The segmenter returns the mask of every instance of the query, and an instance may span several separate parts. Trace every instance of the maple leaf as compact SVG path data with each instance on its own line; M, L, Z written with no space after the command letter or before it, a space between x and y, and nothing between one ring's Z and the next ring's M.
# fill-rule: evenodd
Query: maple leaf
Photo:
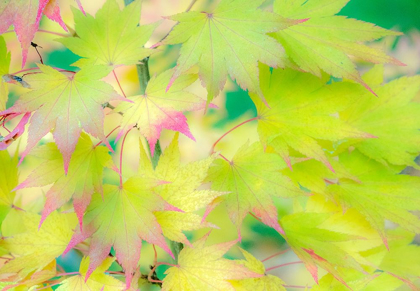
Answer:
M103 132L103 125L104 113L101 105L114 99L126 100L115 92L111 85L99 80L107 75L111 69L104 66L92 66L86 67L74 74L67 75L45 65L38 64L42 73L29 75L24 77L34 90L22 95L10 109L0 112L0 115L17 114L35 111L30 121L27 146L21 157L21 161L44 135L53 129L53 135L58 148L63 155L65 172L67 172L71 156L75 148L82 129L93 136L99 138L112 150Z
M350 105L340 113L340 118L353 126L362 130L373 134L379 138L373 139L367 139L352 145L367 156L383 164L406 165L419 168L414 160L420 150L420 133L418 129L420 122L420 104L413 100L420 90L420 76L400 78L382 86L379 86L383 80L383 66L377 66L364 76L368 84L373 85L379 98L370 98L370 96L353 87L350 94L345 97L353 100Z
M235 289L237 291L247 291L245 290L260 291L270 290L275 291L286 291L285 287L282 287L285 283L279 278L275 276L265 274L266 270L262 262L257 259L249 253L244 250L239 248L246 260L234 260L238 263L253 271L258 274L263 275L258 278L251 278L233 281L230 281Z
M6 109L6 103L8 99L8 87L4 79L3 80L3 76L9 73L10 62L11 60L11 56L10 52L8 52L5 40L1 35L0 38L0 77L1 75L0 84L0 111L2 111Z
M322 80L310 74L299 72L289 69L277 69L270 73L270 67L261 65L260 75L261 86L270 108L266 107L254 94L250 95L256 106L258 114L258 131L260 139L265 146L270 145L282 157L291 169L289 147L306 156L314 158L324 163L332 170L333 169L324 152L318 140L326 140L337 142L352 138L370 138L374 136L363 132L349 125L333 115L347 104L335 96L340 94L340 86L326 85L327 78Z
M210 246L205 246L209 233L193 244L193 248L185 247L179 254L178 261L178 265L170 268L165 272L166 276L163 281L162 288L163 291L176 290L181 290L185 291L194 290L235 290L228 280L237 280L249 278L255 278L262 277L262 275L250 270L245 266L235 261L229 260L222 257L232 246L236 244L236 241L222 243Z
M347 18L343 16L335 16L349 0L330 1L326 0L299 0L295 1L281 0L275 0L273 8L275 12L290 19L300 19L304 18L309 20L272 34L283 46L289 58L301 69L321 77L321 70L338 78L345 78L357 81L373 92L360 76L351 58L352 56L371 63L390 63L398 65L405 65L395 59L386 55L383 51L369 47L360 43L375 40L387 36L393 36L402 34L378 27L373 24Z
M60 16L58 7L55 0L34 0L29 2L25 0L6 0L0 2L0 34L6 32L9 27L13 25L18 38L21 44L22 50L22 68L25 65L29 48L36 32L38 29L41 18L44 11L46 8L46 16L57 22L67 31L66 27Z
M318 275L317 264L329 272L340 282L346 286L348 286L346 282L342 279L343 274L334 267L338 266L341 267L352 268L361 272L364 272L362 268L352 256L339 247L336 243L351 240L360 239L360 237L328 230L321 227L322 223L327 220L330 214L320 213L298 212L293 214L284 216L280 221L281 225L284 229L286 234L285 239L299 258L304 262L306 267L318 284Z
M140 164L139 173L161 181L166 181L153 190L166 201L184 212L167 211L155 213L164 235L171 240L183 243L192 246L182 231L187 231L199 229L206 227L215 227L213 224L203 221L203 218L193 212L207 206L211 201L226 193L208 190L196 190L201 185L207 174L208 169L214 160L215 155L202 160L182 165L180 161L180 153L178 143L179 133L176 133L171 143L165 150L159 158L159 162L155 170L153 170L152 163L148 158L142 145L140 145Z
M11 275L15 276L19 279L23 279L30 273L40 271L62 254L70 240L72 232L71 230L76 224L73 214L61 214L54 212L50 215L49 219L46 220L42 229L38 230L38 226L41 216L27 212L19 211L18 220L13 221L14 226L19 225L24 225L25 231L21 233L9 235L4 233L5 237L0 241L0 246L6 249L16 257L12 260L8 261L0 270L0 275Z
M91 195L95 192L102 193L102 179L103 167L110 167L112 163L112 159L108 152L108 149L102 146L94 146L90 138L87 134L82 133L71 159L67 176L63 169L63 159L55 143L49 143L33 150L32 155L42 159L40 166L31 173L15 190L30 187L38 187L48 185L54 183L46 195L47 199L42 213L41 224L49 214L62 206L73 197L74 208L80 223L80 228L82 228L82 221L83 215L91 199Z
M131 65L139 63L140 60L152 54L154 50L143 47L155 29L160 23L138 26L141 12L141 1L137 0L128 5L121 11L115 0L107 0L100 10L96 14L94 19L90 14L85 15L77 9L73 9L77 37L72 37L57 39L73 52L78 55L88 59L83 59L73 64L79 66L88 64L105 65L113 67L119 65Z
M170 254L173 255L166 242L161 229L154 212L167 210L178 211L178 209L170 205L150 189L151 181L140 177L131 177L120 187L112 185L104 185L103 195L96 193L92 196L92 199L83 218L83 230L77 229L65 251L66 254L73 247L87 238L92 237L89 251L90 263L86 275L87 279L107 256L113 246L118 260L125 271L126 276L127 288L130 287L131 280L139 259L142 239L160 247Z
M420 186L420 178L400 174L399 170L395 170L391 168L386 168L382 165L368 158L356 150L350 153L344 153L339 156L340 162L347 168L349 172L358 177L360 183L350 180L344 179L340 179L338 184L333 184L328 186L325 193L326 195L341 204L344 210L351 207L355 209L364 215L373 228L378 231L386 246L388 247L387 238L385 232L385 220L390 220L400 225L401 227L413 232L420 233L420 219L409 211L420 210L420 198L418 194L418 190Z
M200 76L208 92L208 102L215 98L223 88L228 74L243 88L256 93L264 100L264 96L259 87L257 66L258 60L272 67L284 66L284 48L265 33L281 30L300 21L287 20L275 14L257 9L265 1L261 0L222 0L213 12L200 12L192 11L178 14L170 17L170 19L179 22L164 41L164 44L172 44L183 43L175 70L168 86L170 88L175 79L194 65L198 64Z
M16 153L12 158L7 151L0 151L0 166L1 164L0 173L0 224L6 216L13 205L14 200L15 196L15 192L12 191L16 186L18 182L18 171L17 169L18 157Z
M225 191L230 193L221 197L226 206L230 218L236 226L239 234L244 217L252 210L261 219L263 223L275 229L279 232L284 234L283 230L278 223L277 207L272 202L271 196L282 197L292 197L306 195L297 186L279 172L285 165L280 158L275 154L265 153L261 144L257 142L250 145L246 143L239 149L231 161L219 159L215 161L213 166L210 168L207 180L212 182L212 189L219 191Z
M135 126L139 127L140 133L148 140L151 150L152 156L154 155L155 145L163 128L180 132L195 141L189 129L186 118L182 112L187 111L197 110L205 108L205 101L192 93L183 90L196 81L197 77L195 74L184 75L177 80L168 92L165 92L165 87L170 77L174 70L168 70L158 75L152 77L148 84L144 95L129 97L127 98L134 102L129 104L120 103L115 109L116 112L123 112L122 129L119 134L118 139L125 132Z
M120 281L116 279L111 276L104 274L115 260L115 258L109 257L104 260L100 266L95 270L93 272L87 281L85 281L85 276L88 271L89 263L89 257L85 257L81 260L79 271L79 275L73 276L62 281L60 285L56 290L59 291L67 291L71 290L88 291L94 290L109 291L113 291L124 290L124 284Z

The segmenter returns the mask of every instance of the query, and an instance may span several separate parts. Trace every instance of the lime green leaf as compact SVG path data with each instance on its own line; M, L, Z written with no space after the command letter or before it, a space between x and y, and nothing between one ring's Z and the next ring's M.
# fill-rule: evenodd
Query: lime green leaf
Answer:
M85 281L85 276L88 271L89 263L89 257L84 257L80 264L79 275L73 276L61 282L60 286L55 290L60 291L89 291L96 290L109 291L113 291L124 290L124 284L120 281L111 276L103 274L111 265L115 258L107 257L103 262L91 275L87 281Z
M8 152L5 150L0 152L0 206L0 225L3 220L13 205L15 194L13 190L17 186L18 180L18 171L17 167L18 161L18 156L11 157Z
M77 37L67 38L62 38L58 40L76 54L85 58L82 62L78 62L74 65L79 65L83 63L83 67L88 64L105 65L113 67L119 65L131 65L136 64L142 59L150 55L154 51L151 49L147 49L143 47L159 23L148 25L138 26L140 18L142 1L138 0L127 6L121 11L115 0L107 0L100 10L96 14L96 19L89 14L85 15L79 10L73 9L75 21Z
M261 218L262 222L282 233L284 233L278 222L277 208L272 201L271 196L282 197L292 197L304 195L302 191L286 177L282 175L279 171L286 166L278 156L274 154L265 153L261 144L257 143L250 145L246 143L237 152L231 161L227 161L223 159L216 160L210 169L207 180L212 182L212 189L219 191L226 191L230 193L221 197L226 205L230 217L236 226L239 236L243 219L250 211L254 211L257 216Z
M359 151L371 158L384 164L405 165L418 167L414 160L420 150L420 133L419 129L420 119L420 104L412 101L420 90L420 76L413 77L404 77L393 81L385 85L373 87L379 98L371 98L370 94L364 94L355 88L352 93L342 98L352 98L350 106L340 113L340 117L348 123L362 130L377 136L377 138L364 140L354 145ZM383 72L377 68L370 74L382 76ZM371 78L376 76L368 76Z
M240 249L242 253L246 260L236 260L236 262L244 266L258 274L263 276L259 278L251 278L239 280L230 281L235 289L237 291L263 291L267 290L278 291L286 291L285 287L282 287L285 283L279 278L275 276L265 274L266 270L262 262L258 260L253 256L249 253L242 249Z
M279 69L275 70L271 73L269 66L261 66L260 75L262 89L270 108L266 107L254 94L249 94L256 105L258 114L258 133L263 144L272 146L275 150L285 161L291 167L289 147L308 157L314 158L324 163L331 169L332 168L318 140L326 140L337 142L351 138L367 138L372 136L349 125L333 115L339 109L347 104L337 97L341 88L334 85L326 85L327 79L322 80L312 75L287 69L283 70Z
M82 227L82 217L91 199L91 195L95 192L102 193L102 179L103 167L112 165L112 160L107 148L100 146L94 146L90 137L86 134L82 133L72 157L67 175L65 173L63 169L63 159L57 147L54 143L49 143L33 150L31 154L43 160L40 166L31 173L16 189L31 187L37 187L54 184L46 194L47 198L42 215L41 223L50 213L64 205L68 201L73 198L74 208L80 223L80 227Z
M350 153L344 153L339 156L340 161L353 175L357 176L360 181L359 183L345 179L340 179L337 184L330 185L327 189L326 194L333 199L341 204L344 210L351 207L355 209L365 216L372 226L381 236L387 246L387 238L385 232L385 220L389 220L398 224L403 228L416 233L420 233L420 219L410 211L420 210L420 198L417 191L420 187L420 178L416 177L398 174L390 168L386 168L382 165L366 157L356 150Z
M214 11L199 12L193 11L175 15L170 18L179 22L164 41L165 44L172 44L183 43L176 68L168 87L169 88L175 79L194 65L198 64L200 76L208 92L208 102L217 96L224 87L228 74L243 88L256 93L264 100L263 94L259 88L257 62L260 61L273 67L284 66L284 49L273 39L267 36L266 33L283 29L298 22L286 20L278 15L257 9L265 1L261 0L222 0Z
M69 251L73 247L87 238L92 236L89 252L90 262L86 277L87 279L107 256L113 246L118 260L125 271L126 276L127 288L129 288L133 274L136 269L138 261L140 257L140 251L143 240L156 245L162 248L167 252L172 255L163 235L161 228L155 216L154 212L168 210L177 211L178 209L170 205L150 189L151 181L143 178L136 177L132 177L123 184L122 187L111 185L104 185L103 195L96 193L92 196L92 200L88 207L83 219L83 230L77 229L65 252Z
M0 111L2 111L6 109L6 103L8 99L8 87L6 83L2 77L3 77L3 75L9 74L9 68L11 59L11 55L10 52L8 52L5 40L4 40L3 36L0 36L0 78L1 76L0 83Z
M355 80L371 90L361 77L350 57L355 57L371 63L389 63L403 65L401 62L387 55L382 51L362 44L359 42L375 40L385 36L401 34L375 26L371 24L341 16L334 16L348 1L342 0L338 1L300 0L296 1L276 0L274 6L274 12L288 18L297 19L309 18L309 20L272 34L284 47L288 56L301 69L318 76L324 71L334 77Z
M193 244L193 248L185 247L179 254L178 261L178 265L170 268L165 272L166 276L163 281L162 290L166 291L175 290L191 291L196 290L235 290L227 280L236 280L248 278L257 278L263 276L234 261L221 258L237 241L223 243L215 245L209 246L204 245L208 235L206 235L198 241Z
M15 258L11 260L0 269L0 274L10 274L17 273L20 280L23 279L30 273L40 271L62 254L70 240L72 234L72 230L76 224L75 216L72 214L61 214L54 211L44 223L44 227L38 230L38 226L41 218L41 216L27 212L19 212L19 216L20 220L15 223L24 225L25 231L18 234L9 235L5 234L7 237L2 239L0 243L0 247L7 249Z

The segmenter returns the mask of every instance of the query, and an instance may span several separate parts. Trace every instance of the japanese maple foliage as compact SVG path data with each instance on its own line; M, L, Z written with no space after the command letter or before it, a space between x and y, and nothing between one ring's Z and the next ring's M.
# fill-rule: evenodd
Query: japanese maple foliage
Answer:
M159 27L162 21L141 25L142 0L124 0L124 7L117 0L105 0L94 14L83 9L81 1L76 1L78 9L58 0L7 0L0 2L0 34L15 31L23 53L10 52L10 37L0 36L0 287L4 290L70 290L146 290L152 285L163 290L262 290L284 291L290 288L312 288L316 290L396 290L402 286L418 291L420 248L414 236L420 233L420 177L408 174L419 168L416 159L420 152L420 76L405 76L386 82L383 64L404 65L400 61L365 42L401 34L369 23L337 15L349 0L245 0L193 1L180 13L155 12L165 19L175 21L173 28L162 33ZM220 125L209 126L225 109L217 97L230 85L229 77L248 93L257 115L236 124L218 139L214 137ZM38 31L61 36L53 40L45 39L80 56L71 69L52 66L32 40ZM270 247L270 240L264 240L263 249L257 250L252 246L259 243L255 228L271 232L278 248L261 257ZM296 286L287 266L300 264L311 280ZM246 124L251 141L243 142L225 136ZM62 33L39 29L43 15L54 21ZM74 272L67 272L65 259L80 257ZM357 67L359 61L375 64L362 75ZM201 156L187 156L196 142ZM156 64L165 61L171 64L158 65L151 75L148 62ZM33 54L40 62L26 64L29 54ZM22 61L24 69L16 68L16 58ZM65 10L74 22L60 15ZM141 89L131 86L134 79Z

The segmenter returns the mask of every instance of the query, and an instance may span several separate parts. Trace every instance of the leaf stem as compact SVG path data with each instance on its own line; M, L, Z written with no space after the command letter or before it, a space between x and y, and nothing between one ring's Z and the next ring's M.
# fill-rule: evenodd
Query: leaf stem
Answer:
M133 128L130 128L126 133L124 136L121 147L120 156L120 169L119 173L120 177L120 188L121 190L123 185L122 176L122 159L124 146L126 138L128 134Z
M189 12L197 1L198 0L192 0L192 1L188 7L185 11L185 12Z
M270 271L274 269L277 269L278 268L287 266L297 264L301 264L305 262L301 261L297 261L295 262L291 262L275 266L271 267L266 269L266 272Z
M213 145L211 149L211 153L212 155L215 151L214 150L217 144L227 135L231 132L243 125L252 121L258 120L261 118L258 116L253 118L252 118L241 123L235 126L221 136Z
M115 130L116 130L121 126L118 126L116 127L109 132L106 136L107 139ZM103 141L101 141L97 143L94 147L95 148L101 144L102 144Z
M115 72L115 70L112 71L114 76L121 91L124 97L126 98L126 95L121 85L117 76Z
M73 275L80 275L80 273L78 272L70 272L68 273L61 273L54 275L58 277Z
M177 267L178 265L168 263L164 262L156 262L154 266L149 273L147 278L149 282L155 283L159 283L161 284L164 282L161 280L156 280L152 278L153 273L154 274L157 267L162 265L166 265L174 267Z
M261 222L262 222L262 220L254 214L251 212L248 213L257 220Z
M264 262L270 260L270 259L282 254L283 254L289 251L290 249L289 247L288 249L278 252L262 260L261 262Z
M54 286L61 284L61 282L57 282L57 283L52 284L39 288L35 289L35 291L43 290L51 287Z

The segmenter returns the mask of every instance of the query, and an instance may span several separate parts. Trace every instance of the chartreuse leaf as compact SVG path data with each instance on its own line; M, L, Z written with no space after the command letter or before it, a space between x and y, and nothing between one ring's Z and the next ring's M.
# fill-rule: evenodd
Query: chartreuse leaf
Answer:
M11 56L10 52L8 52L5 40L1 35L0 38L0 78L1 76L0 83L0 111L2 111L6 109L6 103L8 99L8 87L5 81L2 77L4 75L9 73L10 62L11 60Z
M119 136L134 126L138 127L142 135L148 140L153 157L156 143L160 136L162 130L167 129L177 131L182 133L191 139L195 140L190 131L186 118L183 114L184 111L191 111L201 109L205 107L205 101L196 95L185 90L183 90L197 80L197 76L193 74L184 75L177 80L168 92L165 92L165 88L174 70L168 70L157 76L155 76L149 81L144 95L128 97L134 103L122 103L116 107L115 111L123 113L122 128Z
M40 166L33 171L16 189L31 187L38 187L53 184L46 194L47 198L42 215L41 223L53 211L59 208L73 197L74 208L80 223L80 227L82 227L82 218L85 211L90 202L91 196L94 192L102 193L102 178L103 168L112 164L112 160L107 148L100 146L94 146L88 134L82 133L72 157L67 175L65 173L63 169L63 159L55 143L49 143L33 150L32 154L42 160Z
M90 276L86 282L85 277L89 267L89 257L84 257L80 263L79 274L66 279L60 283L60 286L55 290L60 291L89 291L96 290L109 291L113 291L124 290L124 284L120 281L110 276L103 273L107 271L115 259L111 257L106 258L102 263Z
M141 0L134 1L121 11L118 4L115 0L107 0L103 6L98 11L94 17L88 14L86 15L81 11L77 9L73 9L75 23L76 37L72 37L62 38L58 40L73 52L78 55L85 58L75 63L78 66L90 64L103 65L114 67L118 65L131 65L136 64L142 59L150 55L154 51L151 49L147 49L143 47L159 23L147 25L138 26L141 12Z
M177 265L168 269L165 273L167 275L163 281L162 290L167 291L173 290L174 291L180 290L184 291L203 290L235 290L228 280L237 280L249 278L257 278L262 277L262 275L249 269L245 266L235 261L229 260L222 257L232 246L236 244L236 241L222 243L210 246L205 246L205 244L208 234L193 244L193 248L189 247L185 247L179 254Z
M126 276L127 288L129 288L133 274L137 266L140 255L140 251L143 240L160 247L170 254L172 254L162 234L162 230L154 213L156 211L170 210L177 211L177 209L166 202L159 196L152 191L150 187L155 186L156 182L144 178L136 177L130 177L121 187L112 185L104 185L103 190L103 195L95 192L83 218L83 230L77 229L65 252L69 251L73 247L87 238L92 237L89 252L90 262L86 275L87 279L107 256L113 246L116 253L116 258L125 271Z
M178 143L179 134L176 133L171 144L165 150L161 156L155 171L152 169L152 165L146 154L141 144L140 147L140 157L141 161L139 171L143 175L167 182L153 189L157 193L170 204L186 212L167 211L157 212L155 214L165 236L171 240L183 243L192 246L182 231L187 231L194 230L206 227L215 227L210 223L203 221L202 217L193 212L205 207L213 200L226 193L209 190L196 190L201 185L207 174L208 169L214 160L215 156L211 156L203 160L182 165L180 161L180 153Z
M207 11L203 12L193 11L178 14L171 17L172 20L179 22L165 40L163 44L172 44L183 43L175 71L168 86L168 89L175 79L194 65L198 64L200 76L208 92L208 102L215 98L223 88L228 75L238 83L242 88L256 93L263 99L263 94L259 87L257 64L258 60L272 67L284 66L285 57L283 48L273 39L266 35L266 33L281 30L300 21L287 20L275 14L257 9L265 1L261 0L222 0L214 11Z
M274 5L274 12L291 19L309 19L306 21L274 33L273 36L283 45L288 56L299 68L320 77L323 71L335 77L354 80L369 88L360 76L351 58L354 57L372 63L389 63L403 65L400 61L386 55L383 51L361 44L360 42L371 41L386 36L399 35L400 33L391 31L378 27L373 24L347 18L343 16L335 16L349 0L328 1L324 0L299 0L295 1L285 0L275 0Z
M354 101L344 111L340 112L340 118L353 126L377 136L377 138L363 140L354 145L360 152L373 159L384 164L405 165L418 167L414 160L420 150L420 133L419 129L420 119L420 104L412 101L420 91L420 76L403 77L382 86L377 86L373 87L379 98L373 98L368 94L361 92L355 88L349 95L341 96L344 98L349 98ZM373 83L375 78L382 79L383 72L383 68L379 67L373 69L364 77L369 84Z
M100 80L108 74L111 69L104 66L92 66L86 67L74 74L60 72L46 65L38 64L42 73L29 75L24 78L30 85L33 90L21 96L14 106L0 113L2 115L17 113L34 112L30 122L27 146L21 157L22 160L42 137L52 129L54 138L58 148L63 155L65 172L67 172L71 156L75 148L82 129L88 133L100 139L110 147L103 132L103 124L104 116L102 104L115 99L125 100L114 91L112 86Z
M17 166L18 162L18 158L17 154L12 158L7 151L0 151L0 213L0 226L1 223L8 213L13 205L15 194L12 190L17 186L18 180L18 171Z
M275 154L265 153L261 144L257 143L250 145L246 142L237 152L231 161L227 161L223 159L217 159L212 167L210 168L207 180L212 182L212 189L219 191L225 191L230 193L221 197L226 206L230 218L237 228L239 235L243 219L251 211L261 218L262 222L282 233L284 233L278 222L277 208L273 203L271 196L280 197L293 197L305 195L293 182L279 172L286 167L285 163Z
M7 262L0 270L0 275L16 273L19 280L24 278L32 272L37 272L43 269L62 254L70 240L72 234L72 230L76 225L76 220L74 214L65 214L53 212L50 216L44 223L44 227L38 230L38 226L42 216L27 212L19 211L18 216L19 219L13 221L14 226L21 225L25 228L24 232L11 234L3 233L4 237L0 242L0 247L4 248L10 252L15 258Z
M322 162L332 169L331 165L326 156L318 140L326 140L337 142L352 138L367 138L372 136L353 127L332 115L345 106L346 102L336 97L340 92L341 86L326 85L327 78L321 80L311 74L294 71L290 69L274 69L271 74L269 66L261 65L260 72L261 88L270 107L266 107L254 94L249 94L256 105L259 118L258 123L258 131L262 144L271 146L287 163L291 167L289 147L308 157L314 158Z
M416 233L420 233L420 219L410 212L420 210L420 198L417 191L420 187L420 178L416 177L399 174L390 168L386 168L382 165L366 157L356 150L350 153L342 153L339 157L340 161L353 175L357 176L360 181L360 183L346 179L339 179L339 182L328 186L325 193L331 198L340 203L344 210L351 208L355 209L365 216L367 220L378 232L387 246L387 238L385 232L385 220L389 220L398 224L403 228Z
M332 215L327 213L302 212L298 212L293 214L285 216L279 221L285 232L285 239L299 258L304 262L306 267L316 282L318 282L318 275L317 266L321 267L329 272L343 284L346 285L346 283L343 279L343 274L334 267L341 267L352 268L362 272L363 270L356 260L349 254L338 246L336 243L360 239L360 237L322 228L322 224Z
M246 260L236 260L236 262L240 264L257 273L262 275L262 277L256 278L251 278L239 280L230 281L236 291L264 291L268 290L277 291L286 291L285 287L282 287L285 283L279 278L275 276L265 274L266 269L262 263L249 253L242 249L240 249L242 253Z

